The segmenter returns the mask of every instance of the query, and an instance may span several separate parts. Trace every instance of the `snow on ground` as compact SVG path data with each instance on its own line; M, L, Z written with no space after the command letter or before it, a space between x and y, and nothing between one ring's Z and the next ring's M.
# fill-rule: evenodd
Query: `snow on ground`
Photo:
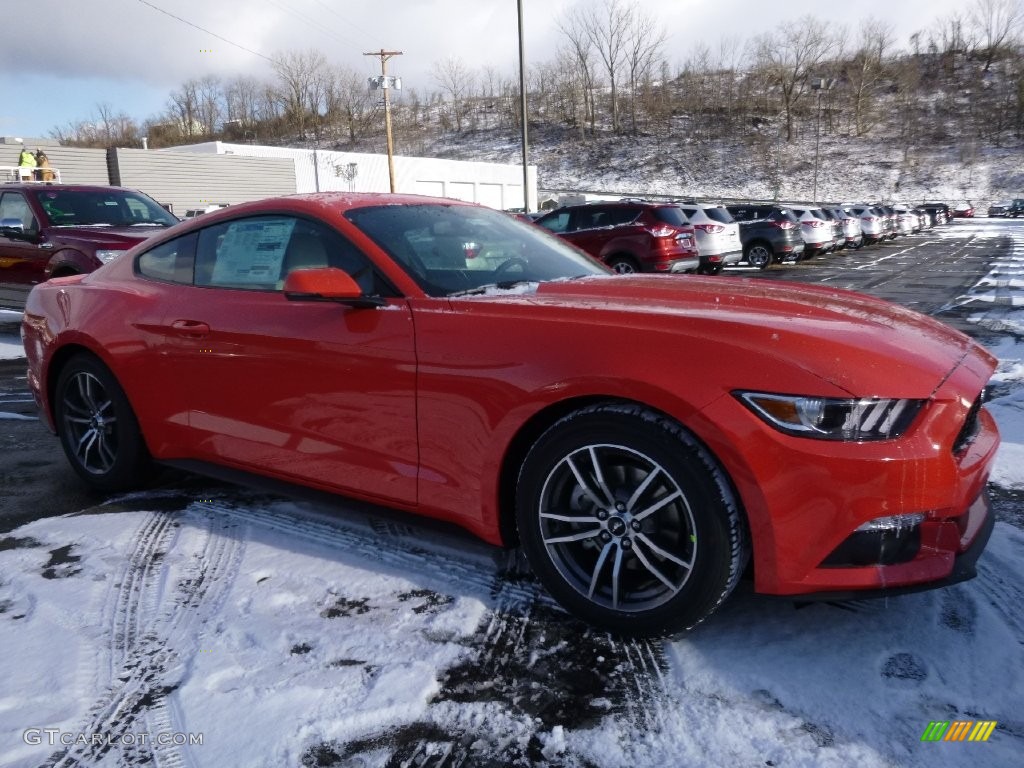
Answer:
M496 565L470 546L467 552L433 550L423 531L390 538L357 520L327 521L295 504L210 499L184 502L178 511L157 495L130 497L79 516L33 522L0 541L0 677L0 746L5 766L35 766L56 755L87 765L143 764L155 748L159 760L202 766L385 765L395 749L465 753L469 765L525 765L532 746L562 765L886 765L955 766L981 748L985 766L1015 765L1024 739L1020 692L1024 687L1024 625L1019 616L1024 580L1015 565L1024 557L1024 533L999 523L978 579L955 588L877 602L797 608L788 602L738 594L714 619L689 636L668 644L620 643L588 634L566 619L517 604L516 595L537 599L525 586L492 591ZM1001 725L988 745L922 744L919 738L931 720L997 720ZM202 738L201 746L139 744L143 733L150 738ZM59 740L91 739L93 734L137 743L71 745L66 754ZM570 701L544 708L546 698L564 696Z
M709 622L673 642L618 641L564 617L518 564L474 540L350 505L339 510L274 501L256 494L203 486L200 490L154 491L126 496L71 516L38 520L0 539L0 766L72 765L319 766L449 765L672 766L1017 766L1024 751L1024 571L1024 531L1000 521L979 564L980 578L948 589L876 601L796 606L791 602L738 593ZM961 300L1000 361L989 406L1004 437L993 480L1006 489L1024 488L1024 312L1012 300L1024 244L1018 244ZM935 720L995 720L1000 724L988 743L922 743L924 729Z
M22 313L5 310L0 310L0 360L8 360L24 358L25 354L18 332L18 325L21 321Z

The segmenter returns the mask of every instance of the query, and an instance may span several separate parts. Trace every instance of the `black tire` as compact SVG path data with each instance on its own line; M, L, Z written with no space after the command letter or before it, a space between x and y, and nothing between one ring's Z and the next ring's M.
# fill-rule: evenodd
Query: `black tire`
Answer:
M659 636L690 629L710 615L731 594L749 557L748 535L730 484L714 458L678 423L639 405L609 403L589 406L562 418L540 437L528 454L521 471L516 496L517 523L523 550L539 579L562 606L584 621L627 636Z
M131 405L113 374L95 357L84 353L72 357L60 372L54 394L54 406L56 427L64 451L75 472L91 486L101 491L121 491L142 486L151 474L152 462Z
M724 265L719 263L702 263L697 270L697 274L706 275L720 275L724 269Z
M774 254L772 248L764 242L755 242L748 246L746 250L745 257L750 266L763 270L770 266L774 259Z
M616 255L608 259L607 264L614 272L621 274L630 274L639 273L640 269L636 260L629 256L623 255Z

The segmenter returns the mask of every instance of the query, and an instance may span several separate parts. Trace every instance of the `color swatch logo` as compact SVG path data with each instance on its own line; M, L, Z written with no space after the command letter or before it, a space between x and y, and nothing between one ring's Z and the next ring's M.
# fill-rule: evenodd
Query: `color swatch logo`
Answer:
M921 742L954 741L971 741L980 742L987 741L997 725L997 721L931 721L921 737Z

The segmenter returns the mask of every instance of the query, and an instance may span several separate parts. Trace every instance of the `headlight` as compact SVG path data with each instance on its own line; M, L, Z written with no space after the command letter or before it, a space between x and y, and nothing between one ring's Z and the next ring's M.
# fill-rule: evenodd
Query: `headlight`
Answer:
M105 264L120 256L126 252L125 250L98 250L94 253L98 259Z
M908 428L923 405L925 400L868 398L854 399L837 399L749 392L734 392L736 396L756 414L777 429L787 434L818 439L845 441L866 441L892 439L899 436Z

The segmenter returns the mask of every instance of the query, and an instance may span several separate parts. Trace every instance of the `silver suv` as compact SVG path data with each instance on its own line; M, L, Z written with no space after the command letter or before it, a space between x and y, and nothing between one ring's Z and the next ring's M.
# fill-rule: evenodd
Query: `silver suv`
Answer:
M696 243L700 261L699 272L705 274L719 274L725 266L738 264L743 256L739 225L724 205L717 204L684 202L677 204L695 230Z

